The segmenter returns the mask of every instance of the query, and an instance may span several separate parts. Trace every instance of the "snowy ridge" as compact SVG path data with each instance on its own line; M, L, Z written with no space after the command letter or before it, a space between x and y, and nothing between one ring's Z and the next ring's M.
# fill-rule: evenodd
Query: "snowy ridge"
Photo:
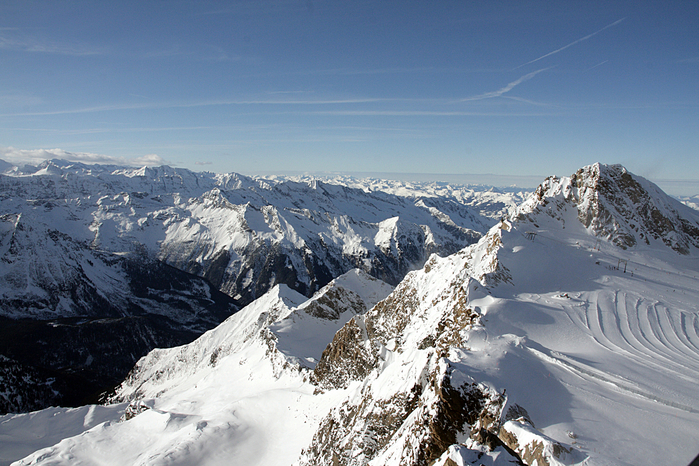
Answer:
M192 343L180 347L167 349L155 349L139 361L121 386L117 388L114 401L130 401L156 397L181 384L182 380L190 376L203 377L215 367L219 359L240 351L253 340L255 344L265 345L271 338L267 330L269 324L288 315L292 309L305 301L305 297L283 285L278 285L262 297L229 318L216 328L205 333Z
M590 166L582 169L572 178L548 179L511 216L498 222L477 242L447 257L432 255L422 269L409 272L393 291L374 305L388 290L373 283L359 272L350 272L309 299L280 285L189 346L155 351L141 361L114 399L133 401L128 420L99 425L27 457L16 464L117 463L146 464L413 465L535 465L623 465L688 464L699 450L699 282L699 261L691 229L695 214L620 167ZM657 229L649 220L655 208L675 229Z
M620 165L609 166L597 163L579 170L569 178L548 178L520 208L522 216L531 211L548 211L551 215L567 201L572 201L577 205L579 219L594 234L624 248L633 247L642 243L650 245L652 241L660 241L681 254L689 254L690 248L695 251L699 248L699 214L667 195L654 184L643 178L630 174Z
M515 187L503 188L484 185L461 185L442 182L414 182L369 178L357 178L350 176L335 175L322 177L314 176L282 176L264 177L272 182L293 181L307 183L319 179L326 183L340 185L371 192L383 192L388 194L420 200L439 198L454 200L459 204L468 206L478 211L481 216L493 219L499 219L513 212L519 204L526 198L530 191Z
M391 292L391 287L359 270L355 269L334 280L320 291L310 300L283 285L276 286L262 297L229 318L215 329L207 332L190 344L170 349L156 349L140 360L112 398L117 401L130 401L159 396L180 383L183 378L193 376L202 377L228 355L238 353L252 346L264 347L267 355L280 371L295 367L299 370L313 367L330 339L352 316L363 313Z
M182 347L153 351L139 362L130 376L117 391L115 399L131 400L133 408L127 421L117 422L116 418L28 457L17 464L40 464L44 461L60 461L111 462L116 458L123 464L166 464L174 454L180 462L192 464L265 464L271 462L291 463L297 458L303 445L308 443L319 418L336 400L338 394L314 395L315 387L309 382L310 371L297 363L303 357L289 357L276 348L278 334L280 342L289 330L301 331L300 322L306 331L317 332L326 323L325 334L327 339L352 316L365 310L391 291L391 287L355 269L333 281L310 300L283 285L278 285L262 297L195 341ZM333 296L342 297L351 294L356 299L348 309L347 302L334 301ZM332 312L319 316L314 304ZM306 355L315 348L312 343L303 347ZM73 452L67 458L63 453L67 448ZM104 440L109 438L106 450Z

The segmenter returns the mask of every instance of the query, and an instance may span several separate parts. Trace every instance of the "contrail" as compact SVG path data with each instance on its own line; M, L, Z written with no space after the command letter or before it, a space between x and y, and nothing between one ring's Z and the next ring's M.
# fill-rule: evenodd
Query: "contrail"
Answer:
M512 69L514 70L543 59L547 57L562 51L570 47L588 39L602 32L603 31L620 23L626 19L626 16L610 24L599 30L577 40L573 42L558 49L548 53L540 57L518 66Z
M547 67L549 68L540 69L527 74L510 83L506 86L498 90L490 92L467 98L460 100L463 102L468 101L481 100L483 99L499 97L508 92L521 83L529 80L541 72L551 69L553 67Z
M610 60L605 60L583 71L585 72L589 71L598 67L608 62Z

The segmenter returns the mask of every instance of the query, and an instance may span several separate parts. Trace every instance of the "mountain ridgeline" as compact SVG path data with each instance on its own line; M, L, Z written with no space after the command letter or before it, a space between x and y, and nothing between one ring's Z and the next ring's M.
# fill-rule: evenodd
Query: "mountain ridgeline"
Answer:
M633 175L620 165L609 165L595 164L580 169L566 181L553 177L548 178L537 189L530 203L537 202L539 211L552 208L547 203L569 202L577 206L579 221L596 236L623 248L630 248L640 244L650 245L651 241L660 241L680 254L687 255L691 249L699 248L699 226L695 211L666 195L657 186L642 178Z
M256 180L236 174L216 175L166 167L129 169L52 160L37 167L5 167L0 179L0 317L3 321L0 349L16 381L26 372L31 388L51 396L23 396L18 384L7 384L0 399L0 412L37 409L50 404L76 404L94 399L100 392L122 380L137 359L156 347L168 347L188 342L280 283L308 297L342 274L356 267L395 286L408 271L420 268L431 254L448 255L477 240L493 221L481 213L501 209L503 202L492 204L492 197L480 211L464 204L464 197L403 196L309 180L305 182Z

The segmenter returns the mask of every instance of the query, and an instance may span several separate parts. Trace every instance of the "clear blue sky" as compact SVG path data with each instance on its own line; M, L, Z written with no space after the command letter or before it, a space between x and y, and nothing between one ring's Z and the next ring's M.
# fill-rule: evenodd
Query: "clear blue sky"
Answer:
M621 163L634 172L652 179L699 180L699 1L562 1L285 1L55 1L3 0L0 4L0 156L7 159L54 154L97 161L162 161L178 167L219 172L324 171L525 175L570 175L576 168L594 162Z

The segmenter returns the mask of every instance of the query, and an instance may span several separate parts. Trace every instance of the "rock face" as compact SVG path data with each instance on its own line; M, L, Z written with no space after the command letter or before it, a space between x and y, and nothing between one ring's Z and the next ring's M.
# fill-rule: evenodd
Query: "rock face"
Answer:
M520 457L525 464L530 465L536 464L545 465L567 464L579 462L580 456L573 447L566 447L536 430L529 420L522 418L515 420L509 420L501 425L498 435L502 442Z
M640 244L650 245L652 241L659 241L681 254L688 255L691 249L699 248L699 218L697 212L668 196L654 184L629 172L620 165L605 165L597 163L580 169L569 178L549 178L537 188L534 196L520 208L520 212L552 212L568 201L577 207L579 221L595 235L623 248L631 248Z
M478 245L447 258L432 257L421 271L411 272L391 294L364 315L356 316L337 333L315 368L312 379L320 391L346 389L348 397L322 420L310 446L303 451L300 465L348 465L383 464L426 465L436 462L451 446L468 440L478 445L491 445L502 450L498 432L506 398L486 382L475 380L457 354L469 346L470 334L483 331L481 315L468 304L469 296L482 285L469 274L470 260L488 250L489 242L484 238Z
M445 359L437 361L436 367L430 367L434 360L423 360L427 365L415 380L402 380L403 383L415 382L410 388L397 391L388 396L378 394L370 388L363 389L356 400L350 399L331 411L321 423L310 446L303 451L300 464L346 465L387 464L427 465L433 463L451 446L469 437L485 444L495 437L505 399L500 393L488 386L471 380L463 380L463 374L453 377L456 368Z

